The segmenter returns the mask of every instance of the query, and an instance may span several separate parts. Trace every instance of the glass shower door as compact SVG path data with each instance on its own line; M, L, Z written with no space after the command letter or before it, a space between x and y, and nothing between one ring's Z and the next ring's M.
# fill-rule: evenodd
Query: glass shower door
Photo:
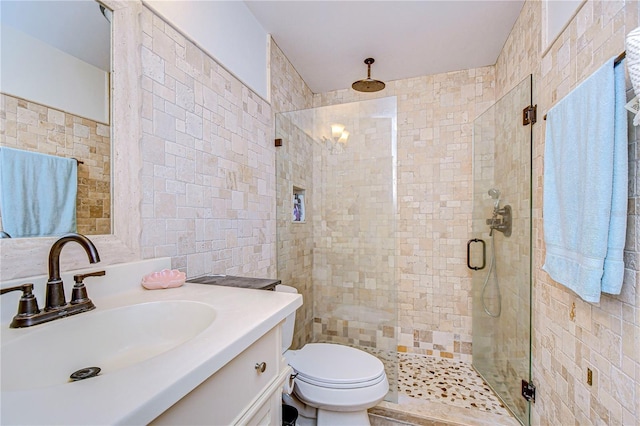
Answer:
M295 286L304 297L303 307L297 311L295 346L299 347L309 342L329 342L352 346L371 353L384 362L390 385L387 401L397 401L398 356L397 351L398 329L396 270L397 168L397 99L392 97L377 99L284 113L276 115L276 137L283 142L277 149L277 219L278 277L283 283Z
M513 414L525 425L529 424L530 403L522 395L522 380L530 382L531 334L531 201L532 124L523 125L523 109L532 104L532 79L531 75L474 121L474 185L472 237L469 243L469 265L472 270L473 300L473 365Z

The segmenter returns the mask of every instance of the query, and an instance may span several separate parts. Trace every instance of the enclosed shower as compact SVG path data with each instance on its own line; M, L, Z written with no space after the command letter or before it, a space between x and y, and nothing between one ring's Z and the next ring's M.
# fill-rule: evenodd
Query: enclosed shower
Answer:
M356 347L374 354L384 362L391 387L387 400L396 400L397 353L396 214L396 97L379 99L278 114L276 118L277 158L277 190L278 276L283 282L295 286L303 296L303 307L298 310L294 342L297 347L309 342L332 342Z
M526 80L473 122L473 151L465 155L473 167L473 211L454 212L472 218L467 263L472 270L466 275L463 242L458 249L461 256L448 263L462 279L454 282L471 290L463 306L472 306L472 365L439 346L442 341L421 344L433 334L448 335L438 329L413 331L413 347L407 349L406 333L399 323L400 296L401 250L409 251L411 235L398 231L397 102L396 96L276 114L277 232L278 279L297 288L305 302L297 313L294 348L312 342L330 342L353 346L374 354L384 362L391 387L386 399L399 411L425 408L423 414L432 417L434 405L453 407L471 415L485 414L501 424L515 424L505 407L523 424L528 424L529 402L521 396L522 382L530 382L531 124L523 125L523 109L531 104L531 79ZM425 317L441 311L444 300L424 296ZM445 356L432 356L427 351L438 348ZM414 258L427 268L431 258ZM428 214L418 226L428 226Z

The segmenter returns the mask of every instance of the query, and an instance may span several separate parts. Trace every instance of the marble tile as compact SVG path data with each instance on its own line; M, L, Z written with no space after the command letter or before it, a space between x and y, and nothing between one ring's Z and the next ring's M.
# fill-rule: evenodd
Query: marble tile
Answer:
M419 425L427 425L492 426L519 426L520 424L516 419L510 416L502 415L459 407L442 403L417 399L402 395L397 404L384 401L370 411L374 414L384 413L385 417L392 419L397 418L410 424Z
M455 424L436 420L432 420L405 413L394 412L394 411L377 407L369 410L369 417L371 426L390 426L409 425L432 426L455 426Z

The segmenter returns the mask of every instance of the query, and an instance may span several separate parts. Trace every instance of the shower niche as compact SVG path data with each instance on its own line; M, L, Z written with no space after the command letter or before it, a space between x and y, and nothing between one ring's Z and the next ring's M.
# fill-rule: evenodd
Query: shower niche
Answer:
M305 223L306 219L305 190L299 187L293 186L292 193L292 221L295 223Z

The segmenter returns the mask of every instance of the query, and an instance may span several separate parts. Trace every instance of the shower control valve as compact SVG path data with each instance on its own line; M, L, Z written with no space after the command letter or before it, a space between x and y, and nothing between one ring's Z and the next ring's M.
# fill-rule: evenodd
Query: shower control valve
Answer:
M494 230L501 232L507 237L511 237L512 227L512 210L510 205L506 205L502 208L493 210L495 211L492 218L486 220L486 224L490 226L490 235L492 235Z

